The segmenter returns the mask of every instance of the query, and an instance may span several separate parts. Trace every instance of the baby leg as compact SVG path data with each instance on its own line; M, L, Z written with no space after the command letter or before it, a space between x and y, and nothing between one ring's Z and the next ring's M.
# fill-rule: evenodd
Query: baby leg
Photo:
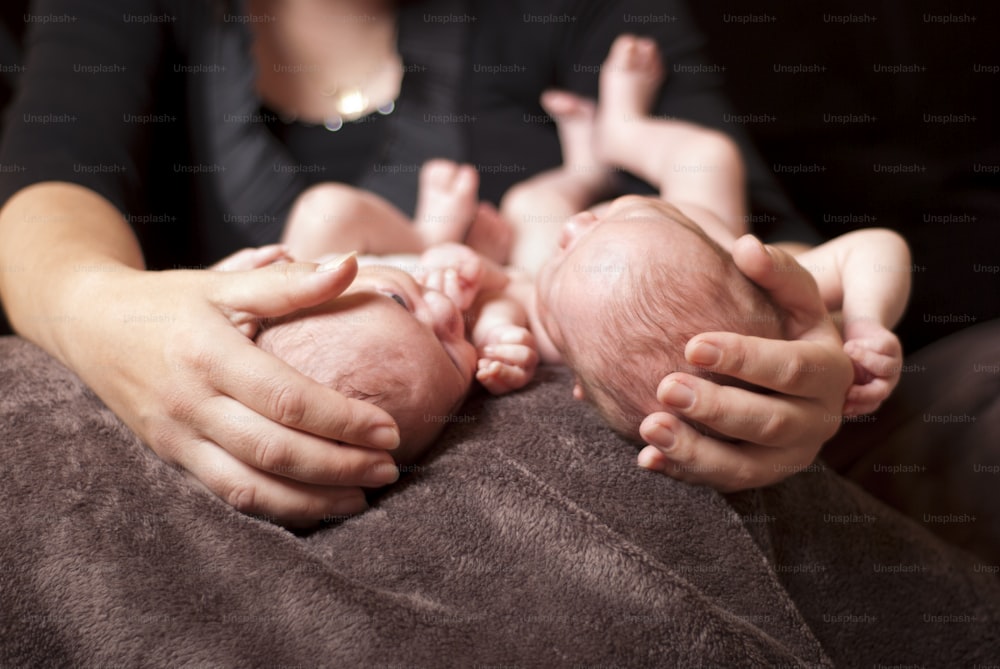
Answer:
M654 39L621 34L614 42L605 61L602 65L599 81L599 100L594 138L597 152L602 161L623 167L643 178L647 177L633 169L634 154L640 153L639 135L635 132L635 124L648 118L665 77L665 71L658 45Z
M359 189L336 183L323 183L307 189L297 199L288 218L282 240L295 259L310 260L328 254L355 251L363 254L418 253L424 249L422 241L405 215L388 202L377 196Z
M472 165L461 165L450 160L436 159L425 162L420 172L418 199L414 220L414 227L426 247L446 242L462 242L476 213L478 202L478 174Z
M719 219L727 232L725 237L737 236L746 231L746 207L743 163L737 145L724 133L683 121L651 117L650 110L664 78L664 68L656 41L624 34L616 39L602 68L596 128L596 143L601 159L632 173L659 188L661 196L685 210L685 205L694 205L694 212L704 211Z
M449 242L465 244L497 263L504 264L508 258L512 236L510 226L491 205L478 202L478 174L472 165L460 165L449 160L438 159L426 162L421 170L419 196L414 224L419 234L427 247Z
M600 161L594 151L593 137L596 107L593 102L570 93L552 90L544 93L541 99L542 106L555 120L563 156L563 166L545 172L512 187L505 195L501 203L501 214L514 224L515 240L510 263L532 275L555 249L559 229L566 218L584 209L613 192L615 184L615 173Z

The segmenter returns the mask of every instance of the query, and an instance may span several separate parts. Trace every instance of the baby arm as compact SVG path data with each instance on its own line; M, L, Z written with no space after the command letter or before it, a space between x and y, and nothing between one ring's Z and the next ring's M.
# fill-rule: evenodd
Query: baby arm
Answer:
M847 416L871 413L889 396L899 380L902 363L902 348L898 339L891 331L904 312L910 291L911 257L905 240L897 233L884 229L864 229L845 234L799 255L795 258L816 278L822 297L829 311L841 311L845 353L853 360L855 371L854 382L848 392L843 412Z
M477 378L483 386L493 394L502 394L522 387L532 378L538 362L538 353L535 339L528 328L528 319L526 311L507 272L498 264L462 244L446 243L429 248L421 257L418 280L427 287L444 293L464 311L470 327L469 336L479 355Z
M473 321L471 339L479 354L477 378L488 391L494 394L501 394L521 388L532 379L539 360L537 344L528 327L527 313L522 303L506 289L482 292L473 307Z

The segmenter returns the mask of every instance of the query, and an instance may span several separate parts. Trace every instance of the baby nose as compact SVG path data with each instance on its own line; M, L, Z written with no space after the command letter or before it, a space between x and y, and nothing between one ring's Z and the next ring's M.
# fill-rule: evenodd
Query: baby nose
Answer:
M566 249L572 246L579 237L596 223L597 219L595 215L589 211L585 211L574 215L567 220L563 225L560 231L559 246L562 249Z
M424 294L424 299L430 311L433 330L435 334L439 339L451 341L463 339L465 335L464 323L461 312L450 298L435 290L427 289Z

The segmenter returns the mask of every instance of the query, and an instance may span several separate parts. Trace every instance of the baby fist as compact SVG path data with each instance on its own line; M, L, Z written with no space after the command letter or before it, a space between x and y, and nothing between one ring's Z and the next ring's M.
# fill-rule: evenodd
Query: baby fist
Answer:
M873 322L861 322L848 325L845 329L844 351L852 360L855 372L854 382L847 392L843 412L844 416L856 416L874 412L891 393L899 381L902 367L902 348L898 337L883 326Z
M469 308L480 290L484 271L483 259L474 251L463 245L451 243L443 243L428 248L420 257L419 268L416 274L419 281L425 286L445 294L463 311Z
M533 335L526 328L511 324L493 327L488 333L484 343L479 349L478 369L476 377L489 392L499 395L521 388L532 379L538 362L537 346Z

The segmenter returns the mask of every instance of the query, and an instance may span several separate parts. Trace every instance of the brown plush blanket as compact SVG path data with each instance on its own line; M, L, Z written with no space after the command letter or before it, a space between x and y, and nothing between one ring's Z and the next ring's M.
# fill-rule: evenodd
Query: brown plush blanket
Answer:
M424 667L461 666L797 667L902 665L961 666L1000 664L1000 582L981 561L958 551L819 466L772 488L725 497L635 467L635 449L602 427L586 406L570 399L568 375L548 368L525 393L470 401L433 453L362 515L302 537L234 511L150 453L69 371L18 337L0 338L0 553L0 666Z

